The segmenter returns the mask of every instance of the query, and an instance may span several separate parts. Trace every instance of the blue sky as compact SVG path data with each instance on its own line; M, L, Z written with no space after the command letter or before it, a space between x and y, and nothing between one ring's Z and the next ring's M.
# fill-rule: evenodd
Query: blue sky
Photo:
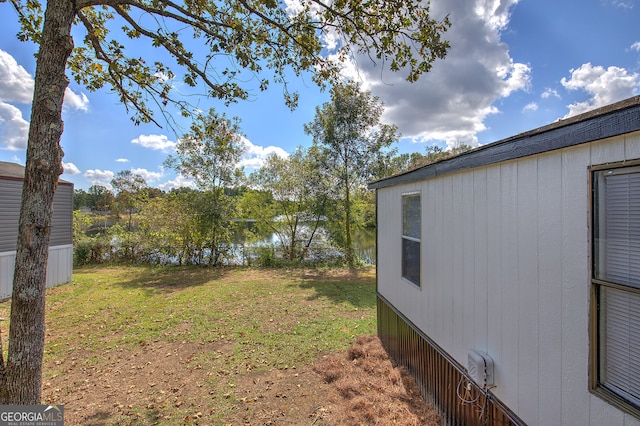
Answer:
M436 62L431 72L413 85L363 58L345 65L345 74L356 78L386 105L384 121L398 125L403 137L398 146L400 152L424 152L428 145L450 146L465 143L475 146L492 142L640 93L640 0L431 0L433 17L449 16L453 26L447 34L452 47L444 61ZM150 186L168 189L190 183L161 166L178 137L169 127L150 124L134 126L115 96L107 91L90 92L72 81L66 97L64 111L65 130L62 140L65 170L63 178L74 183L76 188L88 189L93 183L107 186L118 171L131 170L145 177ZM239 116L248 148L242 162L249 173L269 154L287 155L297 147L311 145L311 139L303 132L303 125L313 119L315 108L330 99L327 93L321 93L308 78L292 82L301 95L299 108L292 112L283 104L281 87L277 85L229 108L207 99L200 99L202 109L214 107L230 116ZM8 2L0 3L0 160L24 164L26 141L35 68L35 45L18 41L15 36L18 30L16 14ZM154 51L147 51L145 55L152 59ZM188 122L184 122L183 133L188 129Z

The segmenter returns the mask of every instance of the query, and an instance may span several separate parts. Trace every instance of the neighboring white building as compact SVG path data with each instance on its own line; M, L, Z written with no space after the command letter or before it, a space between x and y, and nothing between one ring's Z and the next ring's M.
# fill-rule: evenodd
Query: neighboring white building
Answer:
M640 425L640 97L633 98L472 150L459 156L372 183L377 193L377 276L379 336L392 356L411 370L427 398L436 402L449 424L601 425ZM493 363L493 386L485 386L482 366Z
M14 163L0 162L0 299L5 299L11 297L12 292L21 199L24 176L24 167ZM47 271L47 288L71 281L73 264L73 184L60 179L53 201L53 212Z

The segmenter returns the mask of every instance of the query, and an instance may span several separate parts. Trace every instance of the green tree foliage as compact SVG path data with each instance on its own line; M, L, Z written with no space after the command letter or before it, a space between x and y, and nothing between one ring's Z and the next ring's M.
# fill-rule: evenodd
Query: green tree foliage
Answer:
M424 166L441 161L453 156L459 155L473 148L465 144L459 144L453 148L446 150L436 145L427 146L425 155L418 152L408 153L393 156L385 167L388 171L387 176L389 175L403 172ZM383 174L379 178L385 177Z
M429 14L429 4L418 0L364 1L305 1L298 4L268 0L194 0L174 2L166 0L133 0L125 2L114 0L47 0L45 12L40 0L0 0L13 5L21 25L20 39L39 43L26 158L26 166L15 268L7 363L0 381L0 403L37 404L41 402L42 362L44 347L44 317L46 270L53 198L59 177L63 173L60 140L64 128L61 113L69 70L76 81L91 90L112 89L137 123L155 121L149 102L162 110L172 105L185 115L194 109L171 89L176 76L189 86L203 85L208 96L230 102L248 97L247 81L258 81L260 89L265 90L272 81L283 84L285 99L290 106L297 105L297 95L288 91L286 85L290 70L296 75L309 71L320 86L339 78L340 62L352 53L363 54L388 65L392 70L404 72L410 82L429 70L435 60L445 56L449 44L442 38L449 25L448 20L434 20ZM129 50L127 38L144 40L156 48L153 57L141 57ZM340 41L335 57L324 56L323 36L330 36ZM246 79L248 73L256 79Z
M212 108L207 115L201 114L197 115L192 124L189 132L181 137L178 141L175 148L176 154L168 156L165 165L186 177L193 178L198 189L213 191L235 186L241 174L238 165L245 148L238 118L228 119L224 114L220 115Z
M73 215L73 242L74 246L81 242L86 235L86 230L93 224L93 219L90 214L84 213L79 210L74 210Z
M103 211L110 210L115 200L113 194L107 187L99 185L93 185L88 189L89 199L89 207L91 207L98 211Z
M90 238L86 232L93 222L93 219L90 214L84 213L79 210L73 210L73 235L74 257L74 264L77 265L86 263L89 257L89 249L88 249Z
M234 220L237 216L237 199L228 195L222 189L213 191L195 192L191 211L195 218L195 225L201 246L205 247L208 253L208 264L212 266L218 265L220 261L232 254L231 252L233 239L233 234L236 223Z
M73 207L75 211L83 207L90 209L92 207L88 192L82 189L75 189L74 192L73 203Z
M85 213L80 210L74 210L73 215L73 235L74 257L74 266L80 265L101 263L108 253L111 253L111 249L112 241L106 224L102 225L105 220L104 216L97 216L96 213Z
M358 85L352 82L335 85L331 91L331 101L316 109L314 120L305 126L305 131L313 137L313 143L322 159L322 170L331 179L336 192L333 197L337 204L334 212L338 214L342 225L341 240L349 263L353 262L352 234L354 225L357 225L357 195L365 189L367 181L375 176L379 158L397 141L399 136L395 126L379 123L384 109L378 98L373 96L368 92L361 91Z
M125 170L118 173L111 183L116 193L115 202L111 204L111 207L118 216L121 213L126 213L128 217L127 229L130 233L132 230L132 224L133 214L148 198L148 188L144 178L129 170Z
M194 199L194 190L172 192L164 196L154 198L149 200L140 211L139 218L140 231L147 247L153 247L157 250L157 254L164 257L167 261L172 258L176 259L179 264L191 263L193 259L197 258L199 253L197 232L194 222L195 215L193 213L194 203L190 200ZM163 259L158 260L162 263Z
M225 193L225 189L235 187L242 177L242 171L239 167L239 162L245 147L237 118L230 121L225 115L218 115L213 109L206 115L200 114L192 125L189 133L180 138L175 146L176 154L168 157L165 164L184 176L193 178L197 187L203 192L197 192L191 199L193 209L197 214L194 222L209 251L209 264L216 265L222 256L227 255L231 247L233 220L236 216L236 200Z
M257 228L277 235L286 257L290 261L297 258L303 260L315 237L322 220L326 213L327 199L326 183L318 172L319 166L314 149L299 148L290 157L283 158L273 155L269 157L261 168L250 176L251 187L257 189L246 194L243 201L245 215L257 221Z

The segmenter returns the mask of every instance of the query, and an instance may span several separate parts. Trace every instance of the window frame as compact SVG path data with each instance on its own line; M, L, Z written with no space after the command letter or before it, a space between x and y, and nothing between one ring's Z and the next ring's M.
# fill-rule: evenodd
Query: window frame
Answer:
M626 398L622 392L616 392L604 383L603 376L604 362L601 347L605 338L601 336L602 320L604 313L602 300L607 289L614 290L622 290L629 293L640 294L640 289L627 284L621 284L597 276L600 269L598 264L599 258L598 252L601 248L599 244L600 219L599 214L599 189L596 175L609 170L613 173L621 169L625 169L627 173L640 173L640 160L612 163L589 167L590 217L590 286L589 309L589 375L588 379L589 389L593 394L601 398L619 409L640 419L640 396L628 394Z
M422 238L422 194L419 190L417 191L406 192L401 194L401 228L400 232L401 236L401 278L421 289L422 266L421 268ZM405 234L405 199L409 197L415 197L418 196L418 218L419 222L418 227L418 237ZM414 273L406 273L407 270L406 263L411 260L406 258L405 244L414 245L414 249L408 249L414 251L416 242L418 244L417 251L417 280ZM415 252L413 258L416 258ZM412 269L416 268L414 264Z

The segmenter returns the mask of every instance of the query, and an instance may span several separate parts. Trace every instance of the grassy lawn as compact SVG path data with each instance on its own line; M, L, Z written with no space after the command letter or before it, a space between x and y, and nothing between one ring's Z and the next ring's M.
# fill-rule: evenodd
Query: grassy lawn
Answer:
M65 417L85 416L78 422L100 424L175 424L192 422L196 424L225 424L238 408L239 395L235 388L238 382L266 371L290 371L313 364L322 354L345 350L360 334L375 334L375 272L373 268L357 270L268 270L237 268L212 269L196 267L94 267L75 270L72 283L49 290L47 297L47 340L45 349L44 395L47 402L65 403ZM9 301L0 303L0 317L9 318ZM2 323L5 342L9 321ZM193 395L199 390L207 397Z

